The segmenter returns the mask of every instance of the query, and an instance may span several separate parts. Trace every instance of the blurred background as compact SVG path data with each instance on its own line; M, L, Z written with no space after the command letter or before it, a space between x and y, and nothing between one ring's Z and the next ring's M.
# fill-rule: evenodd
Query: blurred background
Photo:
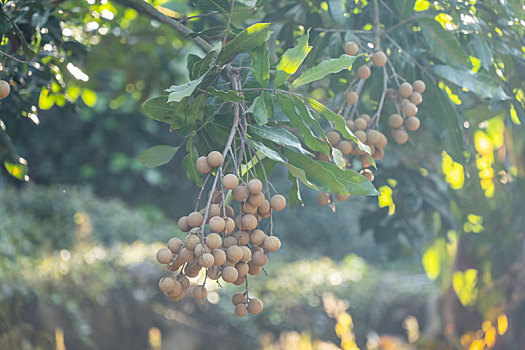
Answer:
M18 154L27 160L29 181L16 180L2 167L0 179L0 349L339 349L432 349L483 348L525 349L525 288L523 184L524 130L514 121L525 116L517 103L513 114L504 109L484 115L470 113L472 128L465 127L465 154L470 153L470 161L462 166L442 151L442 125L422 103L422 127L408 146L390 148L378 171L374 183L381 193L380 198L353 198L332 210L316 204L316 192L303 188L304 206L277 213L275 227L284 247L272 257L266 272L249 281L253 294L264 300L264 312L241 320L234 315L230 297L237 291L233 286L210 288L207 301L185 300L175 304L159 292L157 282L163 271L155 260L155 251L172 237L183 237L175 222L192 208L199 189L185 177L181 152L167 165L150 170L138 162L137 154L156 144L178 145L181 139L167 127L140 114L140 103L174 83L187 80L186 56L199 51L188 40L158 22L129 9L104 1L61 2L25 1L29 9L18 17L21 30L39 30L39 60L43 67L27 66L21 70L19 63L1 55L3 71L13 78L33 81L2 102L0 112ZM291 188L284 169L276 169L271 181L282 194ZM170 1L166 9L190 15L193 11L185 1ZM460 89L450 92L471 109L477 102ZM515 67L504 72L510 75L520 72L522 53L516 52Z

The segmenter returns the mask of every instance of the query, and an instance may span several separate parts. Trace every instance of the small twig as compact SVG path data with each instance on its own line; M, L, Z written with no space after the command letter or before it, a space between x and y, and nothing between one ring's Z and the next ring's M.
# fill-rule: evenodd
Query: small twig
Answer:
M231 6L226 28L225 33L223 40L223 48L226 44L227 38L229 33L231 22L231 20L233 12L235 0L231 0Z
M383 91L376 112L372 118L370 124L374 123L375 127L377 128L382 110L384 104L386 93L388 81L388 76L386 66L383 66L383 72L384 76L383 83Z
M28 61L22 60L15 57L0 50L0 54L1 54L20 63L28 63Z
M374 51L376 51L380 50L381 46L381 28L380 24L379 11L378 0L372 0L373 10L374 38Z
M204 181L198 196L194 211L196 211L198 210L198 206L201 198L204 191L205 186L207 182L211 175L211 171L206 177Z

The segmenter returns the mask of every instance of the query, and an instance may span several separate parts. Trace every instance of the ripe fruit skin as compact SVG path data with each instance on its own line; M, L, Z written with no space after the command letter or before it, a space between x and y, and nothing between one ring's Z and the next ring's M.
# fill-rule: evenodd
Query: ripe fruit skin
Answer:
M172 260L173 256L173 254L171 250L167 248L162 248L157 251L156 257L159 263L163 264L167 264Z
M193 296L197 299L202 299L206 298L207 294L207 290L206 290L205 286L195 286L195 288L193 290Z
M219 266L225 263L226 261L226 253L221 249L213 249L211 253L214 258L214 265Z
M225 208L226 216L230 218L234 218L235 214L234 210L233 209L230 205L226 205Z
M361 163L363 168L367 168L371 166L370 157L368 154L364 154L359 156L359 159Z
M185 272L187 276L191 278L196 277L199 273L202 267L198 264L196 263L192 263L188 265L186 265L186 267Z
M380 67L384 66L386 64L387 58L387 57L383 51L377 51L373 56L372 60L375 66Z
M381 160L384 156L384 152L383 148L380 148L376 147L373 154L373 158L376 160Z
M240 246L235 245L230 247L229 247L226 252L227 260L231 262L232 263L237 263L243 256L243 251ZM236 276L235 280L237 278Z
M386 99L389 101L393 101L397 99L398 98L398 94L396 90L389 88L386 91Z
M190 281L189 280L186 276L182 276L179 282L180 282L183 290L187 290L188 289L190 285Z
M360 130L362 130L366 129L367 125L367 123L365 119L360 117L354 121L354 125L355 129Z
M3 99L7 97L10 93L10 86L8 82L3 80L0 80L0 99Z
M221 153L217 151L212 151L208 154L207 159L207 161L210 166L212 167L216 167L221 165L223 161L223 158Z
M232 236L229 236L225 238L223 242L223 247L226 249L230 247L238 244L238 242L236 238Z
M369 169L364 169L360 171L360 174L366 177L370 182L374 181L375 176L374 176L373 172Z
M265 233L261 230L258 229L251 232L250 237L250 241L254 244L258 246L262 246L266 237L267 237Z
M222 232L224 231L226 227L226 223L224 219L222 217L218 216L215 216L211 218L209 224L210 230L214 232Z
M247 315L248 314L248 310L246 306L247 305L241 304L237 304L235 307L235 314L240 317L243 317Z
M413 90L413 88L411 84L407 82L404 82L399 86L398 91L401 98L407 98L412 94Z
M239 181L236 175L232 174L226 174L222 180L223 187L229 190L234 190L238 185Z
M340 150L343 155L346 155L351 153L353 148L353 144L350 142L346 140L344 140L340 142L339 143L336 147Z
M262 269L261 267L253 263L255 262L251 261L247 263L249 268L248 274L253 275L257 275Z
M172 252L174 254L178 253L178 252L182 246L183 242L178 238L174 238L176 237L172 238L168 241L167 246Z
M246 231L237 231L234 236L238 241L239 245L243 246L249 243L249 233Z
M253 179L249 181L247 187L248 185L248 191L252 194L257 194L261 192L263 187L263 185L261 181L257 179Z
M211 204L209 210L208 220L211 220L212 217L217 216L221 216L221 210L218 204Z
M354 121L352 120L347 120L346 122L346 126L352 131L354 131L355 127Z
M189 225L187 219L189 218L186 216L182 216L178 221L178 225L179 229L183 232L190 232L188 231L192 228Z
M184 246L189 250L193 251L197 245L198 244L200 243L200 239L197 235L193 234L187 235L184 241Z
M228 283L232 283L237 280L238 276L238 272L235 267L231 266L226 266L222 271L222 277L224 281Z
M328 131L326 134L327 139L332 146L334 146L340 141L341 137L339 133L337 131L331 130L332 131Z
M380 132L380 140L376 145L376 147L380 148L384 148L387 145L388 141L386 137L383 133Z
M226 223L226 228L225 230L226 234L230 234L234 231L235 227L235 224L233 219L229 217L227 217L225 221Z
M417 80L413 82L414 91L421 93L423 93L424 92L426 88L426 84L422 81L421 80Z
M248 304L247 308L250 313L255 314L259 314L263 309L263 303L260 299L256 298L252 298L248 303Z
M280 211L283 210L286 206L286 201L285 197L279 194L273 195L270 201L271 208L276 211Z
M198 158L196 162L196 167L197 169L200 173L205 174L211 171L212 167L209 164L206 157L204 156L202 156Z
M344 50L345 54L352 56L356 55L359 49L357 44L353 42L347 42L344 46Z
M403 144L407 142L408 140L408 135L405 130L401 130L401 129L399 130L394 130L393 135L395 142L399 144Z
M240 261L245 262L247 262L251 260L252 254L251 250L246 246L242 246L241 248L243 252L243 255Z
M365 143L367 139L367 135L365 131L361 130L358 130L354 132L354 135L363 143Z
M160 279L159 283L159 287L162 292L167 293L171 292L175 287L175 282L172 278L168 277L164 277ZM180 284L179 287L180 289Z
M392 114L389 118L389 125L393 128L400 128L403 124L403 117L399 114L395 113L397 114Z
M317 197L317 201L320 205L324 206L330 203L331 199L330 198L330 194L326 192L320 192Z
M416 91L409 96L409 100L416 105L419 105L422 101L422 97L420 93Z
M266 237L263 243L263 247L268 251L270 252L274 252L280 249L281 245L281 242L279 238L275 236L270 236Z
M270 207L271 209L270 203L266 198L262 205L257 208L259 214L265 214L270 212Z
M417 106L414 104L410 102L403 107L403 113L408 117L410 117L415 116L418 110Z
M243 216L241 220L241 227L243 230L247 230L250 231L256 228L257 226L257 219L254 215L250 214L247 214Z
M367 137L368 143L375 146L381 140L381 136L379 132L376 130L370 129L367 133Z
M243 202L247 200L248 196L248 191L245 185L240 185L236 187L233 192L233 195L236 201L241 202Z
M203 219L203 215L199 212L193 212L189 214L187 220L189 226L193 228L201 226L204 218Z
M256 207L258 207L263 204L265 199L264 194L260 193L252 194L250 195L248 199L249 203L255 206Z
M185 248L182 248L180 253L179 254L180 259L184 261L182 262L188 262L193 260L194 259L194 255L193 251L188 249L189 248L183 247Z
M265 254L261 251L256 251L258 252L253 253L251 261L256 265L259 266L263 266L266 264L267 260L267 258Z
M246 294L242 293L235 293L232 297L232 303L235 305L242 304L246 303L247 299L247 298Z
M209 268L213 266L214 264L214 259L212 254L208 253L203 253L199 258L199 265L200 265L205 268Z
M214 233L210 233L205 239L206 245L211 249L216 249L220 247L222 243L222 239L221 238L218 234Z
M244 284L246 280L246 276L242 276L244 277L238 277L238 279L232 283L235 285L240 285Z
M406 128L411 131L415 131L419 129L420 125L420 119L414 116L413 117L409 117L406 121Z
M350 91L345 94L345 100L347 104L352 105L356 104L357 103L359 99L359 95L355 92L354 91Z
M213 266L207 270L207 277L213 280L218 280L220 276L220 270L218 265L215 265Z
M369 78L371 74L371 71L369 67L365 65L362 66L358 68L357 74L359 78L365 80Z
M349 195L336 194L336 199L341 202L344 202L348 200L349 196Z
M249 268L248 264L244 262L237 262L235 266L238 272L238 278L246 276L248 272Z

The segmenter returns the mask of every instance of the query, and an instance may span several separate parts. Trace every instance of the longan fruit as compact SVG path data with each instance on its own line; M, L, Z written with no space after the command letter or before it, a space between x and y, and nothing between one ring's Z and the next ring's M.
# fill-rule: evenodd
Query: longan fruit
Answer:
M360 174L366 177L370 182L374 181L375 176L374 175L372 171L373 170L368 169L364 169L360 171Z
M267 256L262 251L258 251L254 253L253 252L251 261L258 266L264 266L267 262Z
M371 129L367 131L367 140L370 145L374 145L374 146L381 141L381 135L377 130Z
M193 228L195 227L199 227L202 225L203 221L203 215L199 212L193 212L189 214L187 218L188 225Z
M420 80L416 80L415 82L414 80L413 87L414 91L419 92L417 93L422 93L424 92L426 88L426 84L422 81Z
M367 133L363 130L356 130L354 133L355 137L361 141L362 143L366 143L367 139Z
M411 84L407 82L404 82L399 86L398 91L401 98L407 98L412 94L413 90L413 88Z
M387 57L383 51L379 51L373 54L372 60L375 66L380 67L384 66L386 64L387 58Z
M341 138L340 134L336 131L335 130L331 130L326 133L327 141L333 146L334 146L339 142Z
M265 199L264 194L259 192L259 193L254 194L250 194L249 199L248 197L248 202L256 207L258 207L263 204Z
M219 216L215 216L210 219L209 226L211 231L220 233L224 231L226 227L226 224L225 219Z
M238 272L236 268L232 266L226 266L222 271L222 275L221 275L223 280L228 283L232 283L237 280L238 276Z
M233 190L233 194L234 198L237 202L243 202L247 200L248 198L248 191L245 185L239 185Z
M211 171L212 167L209 164L206 157L204 156L200 156L196 161L196 167L199 172L203 174L205 174Z
M257 219L254 215L250 214L245 214L247 215L242 216L241 223L241 227L242 229L250 231L256 228L257 226Z
M284 209L286 206L286 198L283 196L279 194L275 194L277 195L272 196L270 200L270 204L272 209L276 211L280 211Z
M422 102L422 96L419 92L415 91L409 97L409 99L413 104L418 105Z
M373 158L376 160L381 160L384 156L384 150L385 149L376 147L374 152L373 154Z
M168 277L164 277L159 280L159 287L162 292L167 293L171 292L175 287L175 282L172 278Z
M416 116L412 116L412 117L407 118L406 123L406 128L411 131L415 131L419 129L420 125L420 120Z
M195 288L193 290L193 295L195 299L199 299L199 300L203 299L207 297L207 291L204 285L198 285L200 286L195 286Z
M406 131L401 129L397 130L393 130L392 135L396 143L401 144L403 144L407 142L408 140L408 135Z
M166 293L170 298L175 298L184 293L181 286L179 282L175 281L175 285L173 289L170 292Z
M351 153L353 149L353 143L350 142L346 140L342 140L344 141L340 141L336 147L336 148L340 150L343 155L347 155Z
M7 97L10 93L10 86L8 82L3 80L0 80L0 99L3 99Z
M248 314L248 310L246 305L242 304L237 304L235 307L235 314L239 317L244 317Z
M238 244L238 239L232 236L227 236L223 241L223 247L226 249L230 247Z
M169 296L172 301L176 302L181 301L184 296L184 292L180 293L179 295L175 296Z
M252 194L257 194L261 192L263 187L263 186L262 182L258 179L253 179L249 181L247 185L248 189L248 191Z
M211 204L209 208L208 219L209 220L211 220L211 218L217 216L221 216L221 210L219 205L217 204Z
M244 253L241 247L240 247L236 245L228 248L226 252L227 260L233 263L235 263L242 259Z
M200 243L200 239L197 235L191 234L190 234L185 237L184 244L185 248L186 248L193 251L195 249L196 245Z
M194 254L193 250L189 250L189 249L185 247L181 249L181 250L178 257L179 258L184 262L189 262L193 260L194 258Z
M233 305L243 304L247 302L247 297L245 293L243 293L237 292L239 293L235 293L232 297L232 301Z
M226 226L225 232L227 235L232 233L234 231L235 227L235 223L233 219L229 217L228 216L225 220Z
M257 208L258 213L262 215L263 214L269 213L270 211L271 206L269 201L265 199L262 205Z
M247 262L251 260L252 255L252 251L246 246L241 246L242 252L243 250L243 255L240 261L245 262Z
M228 174L223 177L222 182L223 187L229 190L233 190L238 186L239 182L239 181L238 177L234 174Z
M211 190L209 195L213 196L212 197L212 199L211 203L215 204L219 204L222 200L223 199L223 195L222 191L218 188L217 187L211 195Z
M341 202L343 202L347 201L350 195L345 195L337 193L336 195L336 199Z
M327 162L330 162L331 160L331 158L325 154L321 152L319 152L318 155L319 160Z
M263 248L270 252L274 252L280 249L281 245L281 242L279 238L275 236L270 236L266 237L263 243Z
M214 259L214 265L219 266L223 264L226 260L226 253L221 249L213 249L211 252L212 255Z
M371 166L370 156L368 154L364 154L359 156L359 159L361 163L363 168L366 168Z
M196 245L193 251L195 256L198 257L200 257L203 252L207 252L209 251L208 247L204 245L201 243L200 243Z
M211 249L216 249L220 247L222 243L222 240L220 236L216 233L210 233L207 237L206 235L205 241L206 245Z
M397 91L391 88L388 88L386 91L386 96L385 96L388 101L394 101L398 98L398 94Z
M346 126L352 131L356 130L355 129L355 125L353 120L347 120L346 122Z
M183 242L178 238L174 237L169 240L167 244L168 249L170 249L173 254L174 254L178 253L183 244Z
M196 227L192 228L189 232L189 234L198 235L200 235L201 231L200 227Z
M410 102L403 107L403 113L408 117L412 117L416 115L418 111L418 109L416 105Z
M238 274L238 278L246 276L248 272L249 268L248 264L244 262L240 261L235 264L235 268L237 269Z
M214 264L214 258L212 254L208 253L203 253L199 258L199 265L200 265L205 268L209 268L213 266Z
M253 230L250 235L250 239L251 243L256 245L258 246L262 246L266 237L267 237L265 233L261 230L259 229L255 229L257 230Z
M352 56L356 55L359 49L358 45L356 43L352 42L348 42L344 44L344 50L345 54Z
M330 194L326 192L320 192L317 197L317 201L320 205L324 206L330 203L331 201Z
M230 205L226 205L225 208L226 216L230 218L234 218L235 214L234 210L233 209Z
M359 67L357 73L358 77L361 79L365 80L369 78L371 74L371 70L370 69L367 65L362 65L364 66Z
M345 102L350 105L353 105L357 103L359 99L359 95L354 91L349 91L345 93Z
M208 154L207 159L207 161L211 168L216 167L222 165L223 159L222 155L220 152L216 151L212 151Z
M163 264L167 264L172 260L173 256L173 254L171 250L167 248L162 248L158 250L156 254L156 257L159 263Z
M395 113L397 114L392 114L389 118L389 125L393 128L400 128L403 124L403 117L399 114Z
M189 281L188 277L184 276L182 276L179 281L184 291L188 289L190 285L190 281Z
M178 221L178 225L179 229L183 232L188 232L191 228L189 225L187 219L189 218L186 216L182 216Z
M370 124L371 119L370 115L366 114L362 114L361 116L360 114L360 118L364 119L368 125L369 122Z
M380 140L379 141L375 146L379 148L384 148L388 143L388 141L386 137L383 133L379 132L380 136Z
M218 265L214 265L216 266L213 266L207 270L207 277L213 280L218 280L220 276L220 270Z
M236 281L233 282L233 284L239 286L237 285L241 285L244 284L246 280L246 276L241 276L243 277L238 277Z
M234 235L234 237L238 239L238 242L241 246L245 245L249 243L250 237L249 233L246 231L244 231L240 230L242 231L237 231Z
M259 314L263 309L263 303L260 299L256 298L252 298L248 303L247 308L250 313L255 314Z
M360 117L355 119L354 124L356 130L365 130L367 126L368 123L367 122L364 118Z

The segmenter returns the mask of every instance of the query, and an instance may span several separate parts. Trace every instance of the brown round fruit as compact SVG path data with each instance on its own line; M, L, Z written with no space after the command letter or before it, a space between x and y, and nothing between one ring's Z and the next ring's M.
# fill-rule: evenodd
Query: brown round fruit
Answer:
M376 160L381 160L384 156L384 150L385 149L376 147L373 154L373 158Z
M10 86L8 82L3 80L0 80L0 99L3 99L7 97L10 93Z
M222 165L223 159L222 155L220 152L216 151L212 151L208 154L207 159L207 161L211 168L212 167L217 167L221 165Z
M236 268L232 266L226 266L222 271L222 275L221 275L223 280L228 283L232 283L237 280L238 276L238 272Z
M334 146L339 143L339 142L341 138L340 134L336 131L332 130L326 133L326 136L329 143L333 146Z
M203 253L199 258L199 265L200 265L205 268L209 268L213 266L214 264L214 258L212 254L208 253Z
M257 226L257 219L254 215L250 214L245 214L247 215L243 215L241 221L241 229L245 230L250 231L256 228Z
M211 218L209 222L209 226L211 231L219 233L224 231L226 227L226 224L225 219L219 216L215 216Z
M381 140L381 135L379 131L373 129L369 129L367 133L367 140L370 145L377 145Z
M250 235L250 242L258 246L262 246L266 237L267 237L265 233L261 230L257 229L257 230L252 231Z
M422 102L422 96L419 92L415 91L409 96L409 99L413 104L418 105Z
M200 243L200 239L197 235L193 234L190 234L186 236L184 242L184 247L188 249L189 250L193 251L197 245L198 244Z
M354 91L347 91L345 95L345 102L350 105L353 105L357 103L359 99L359 95Z
M426 84L422 81L421 80L417 80L413 82L414 91L421 93L423 93L424 92L426 88Z
M413 90L413 88L411 84L407 82L404 82L399 86L398 91L401 98L407 98L412 94Z
M214 259L214 265L218 266L224 264L226 261L226 253L221 249L213 249L211 252L212 255Z
M171 292L175 287L175 282L172 278L168 277L164 277L159 280L159 287L162 292L167 293ZM180 289L180 285L179 283L179 287Z
M234 210L233 209L230 205L226 205L225 208L226 216L230 218L234 218L235 214Z
M254 253L253 253L251 261L256 265L259 266L264 266L267 262L267 256L262 251L258 251Z
M244 317L248 314L248 310L246 305L242 304L239 304L235 306L235 314L240 317Z
M250 313L255 314L259 314L263 309L263 303L260 299L256 298L252 298L248 303L247 308Z
M191 228L189 225L187 219L189 218L186 216L182 216L178 221L178 225L179 229L183 232L188 232Z
M356 55L359 49L358 45L356 43L352 42L347 42L344 46L344 50L345 54L352 56Z
M380 148L384 148L387 145L388 141L386 137L383 133L380 132L380 140L376 145L376 147Z
M251 262L248 262L249 269L248 274L253 275L257 275L262 269L261 267L253 263L253 261L249 261Z
M205 239L206 245L211 249L217 249L221 246L222 242L221 236L215 233L210 233Z
M371 74L371 71L369 67L365 65L364 65L360 67L359 66L357 73L358 77L361 79L365 80L369 78Z
M388 88L386 91L386 99L389 101L394 101L398 98L398 94L397 91L391 88Z
M353 144L350 142L346 140L342 140L344 141L340 141L337 145L336 148L340 150L343 155L347 155L351 153L353 149Z
M384 66L385 65L387 61L387 57L383 51L379 51L375 53L374 54L372 60L375 66L380 67Z
M249 181L247 187L248 187L248 191L252 194L257 194L261 192L263 187L263 186L262 182L258 179L253 179Z
M189 226L192 227L192 228L201 226L203 222L203 215L199 212L193 212L189 214L187 220Z
M226 223L226 227L225 231L226 235L230 234L234 231L235 227L235 223L233 219L229 217L227 217L225 221Z
M245 262L247 262L251 260L252 254L251 249L246 246L242 246L241 248L243 252L243 255L240 261ZM249 238L249 235L248 236Z
M257 208L259 214L265 214L270 212L270 210L271 206L269 201L265 199L265 200L262 205Z
M189 280L186 276L182 276L179 281L181 284L183 290L187 290L188 289L190 285L190 281Z
M280 211L284 209L286 206L286 201L285 197L279 194L275 194L277 195L272 196L270 202L271 208L276 211Z
M420 121L418 117L412 116L413 117L409 117L406 121L406 128L411 131L415 131L419 129L420 125Z
M196 162L196 167L199 172L203 174L205 174L211 171L212 167L208 164L207 159L205 156L202 156L198 158Z
M195 299L199 299L200 300L206 298L207 294L207 290L206 290L205 286L201 285L203 286L198 285L200 286L195 286L193 290L193 295Z
M356 130L365 130L368 124L364 118L359 117L354 121L354 125Z
M416 105L412 103L408 103L403 107L403 111L406 116L408 117L412 117L416 115L418 111L418 109Z
M346 122L346 126L352 131L356 130L355 129L355 125L353 120L347 120Z
M232 174L228 174L223 177L222 182L223 187L229 190L233 190L238 186L239 182L238 178L236 175Z
M248 191L245 185L239 185L233 190L233 194L234 198L237 202L243 202L247 200L248 198Z
M232 297L232 302L234 305L243 304L247 302L247 297L245 293L235 293Z
M253 205L253 206L258 207L264 203L265 198L263 193L259 192L259 193L249 195L248 202Z
M336 199L341 202L344 202L348 200L349 196L350 195L345 195L341 194L337 193L339 194L336 194Z
M359 156L359 159L363 168L367 168L371 166L370 156L368 154L364 154Z
M220 276L220 270L219 265L215 264L213 266L207 270L207 277L210 279L214 280L218 280Z
M226 249L232 246L234 246L238 244L238 239L232 236L229 236L225 238L223 242L223 247Z
M249 243L249 233L246 231L244 231L240 230L242 231L237 231L234 236L237 240L238 238L238 244L242 246L243 245L245 245Z
M408 140L408 135L406 131L401 129L397 130L393 130L396 132L393 132L393 137L396 143L401 144L405 144Z
M279 238L275 236L270 236L266 237L263 243L263 248L270 252L274 252L280 249L281 245L281 242Z
M177 254L181 248L183 244L183 242L178 238L174 237L169 240L167 244L168 249L170 249L173 254Z
M182 248L177 259L178 261L179 257L181 261L185 262L189 262L193 260L194 259L194 255L193 250L189 250L189 249L185 247L183 248Z
M363 130L358 130L354 132L354 134L362 143L366 143L367 139L367 133Z
M403 124L403 117L399 114L395 113L397 114L392 114L389 118L389 125L393 128L400 128Z
M249 270L249 267L247 263L240 261L235 264L235 268L237 269L238 273L238 278L246 276Z
M227 260L231 262L232 263L237 263L242 258L244 253L241 247L235 245L229 247L226 252Z
M173 256L173 254L171 250L167 248L162 248L158 250L156 254L156 257L159 263L163 264L167 264L172 260Z
M329 193L325 192L320 192L317 197L317 201L320 205L324 206L330 203L331 202L330 195Z

